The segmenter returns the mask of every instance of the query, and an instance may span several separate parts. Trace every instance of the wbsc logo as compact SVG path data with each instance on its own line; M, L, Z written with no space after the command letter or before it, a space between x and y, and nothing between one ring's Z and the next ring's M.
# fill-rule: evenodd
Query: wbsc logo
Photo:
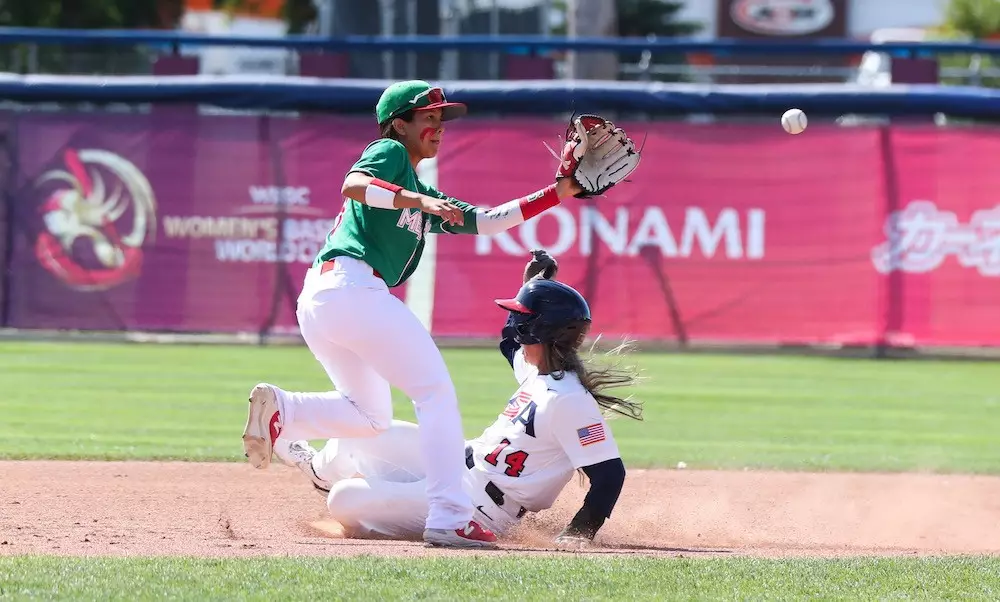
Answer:
M45 269L71 288L86 291L106 290L136 278L140 274L143 256L142 246L156 235L156 201L148 179L135 165L116 154L96 149L69 149L64 152L62 166L46 171L37 179L36 186L42 197L40 210L44 227L35 241L35 255Z

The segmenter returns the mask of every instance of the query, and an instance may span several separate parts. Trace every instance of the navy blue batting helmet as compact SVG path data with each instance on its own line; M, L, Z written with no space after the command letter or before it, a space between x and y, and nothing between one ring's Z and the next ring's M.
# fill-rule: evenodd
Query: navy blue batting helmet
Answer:
M583 341L590 327L591 317L589 305L580 293L571 287L558 281L536 278L523 285L515 298L494 300L498 306L511 312L508 325L515 327L515 341L520 344L563 343L578 347Z

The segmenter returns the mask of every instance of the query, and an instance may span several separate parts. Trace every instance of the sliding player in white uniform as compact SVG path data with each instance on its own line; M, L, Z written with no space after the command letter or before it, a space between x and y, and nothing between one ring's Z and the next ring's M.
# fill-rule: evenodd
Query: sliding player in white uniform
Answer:
M591 326L590 310L584 298L575 289L551 279L558 267L544 252L537 252L525 271L525 283L516 298L495 301L510 312L500 347L520 385L496 420L479 437L467 442L464 487L476 507L474 520L501 537L526 513L549 509L577 469L589 476L590 488L582 507L557 539L558 544L588 544L614 508L625 480L625 468L603 412L613 412L641 420L641 404L605 393L608 388L633 384L633 374L611 368L593 369L585 365L577 353ZM397 419L387 431L373 438L333 439L318 453L304 441L293 442L290 452L317 489L326 493L329 511L350 536L402 539L420 538L428 511L423 460L419 450L419 426Z

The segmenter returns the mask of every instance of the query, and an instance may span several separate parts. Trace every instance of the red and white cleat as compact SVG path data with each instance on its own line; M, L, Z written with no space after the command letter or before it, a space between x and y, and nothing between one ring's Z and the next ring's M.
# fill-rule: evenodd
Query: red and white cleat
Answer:
M275 441L281 433L282 424L277 405L276 393L270 385L264 384L258 384L252 390L249 397L249 405L248 418L243 437L245 454L253 467L260 469L267 468L271 461Z
M425 529L423 537L425 542L432 546L458 548L492 548L496 547L497 538L495 534L471 520L465 527L453 530L445 529Z

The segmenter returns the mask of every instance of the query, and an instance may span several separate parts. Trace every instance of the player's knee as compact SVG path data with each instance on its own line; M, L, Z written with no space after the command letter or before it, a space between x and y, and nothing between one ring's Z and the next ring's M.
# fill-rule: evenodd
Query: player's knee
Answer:
M419 385L411 388L411 390L407 392L417 406L420 407L428 404L432 404L439 407L444 406L449 406L457 409L458 405L457 394L453 383L446 373L439 377L427 380Z
M392 426L393 420L393 412L390 404L388 407L368 414L369 421L375 434L379 434L386 431Z
M366 504L366 484L360 479L355 478L341 481L333 484L327 498L327 504L331 517L346 527L357 525Z
M374 436L386 431L392 424L393 412L391 395L387 389L384 396L380 394L376 395L358 396L352 399L357 410L369 424L370 431L363 436Z

